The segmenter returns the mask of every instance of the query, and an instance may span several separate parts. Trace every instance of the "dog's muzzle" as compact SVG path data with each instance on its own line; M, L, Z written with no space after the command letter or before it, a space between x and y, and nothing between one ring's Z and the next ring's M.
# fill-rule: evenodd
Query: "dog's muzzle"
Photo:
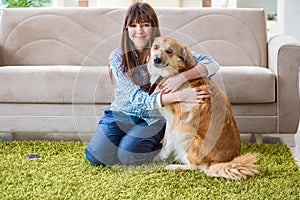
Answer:
M155 65L156 64L161 64L162 62L162 61L161 57L155 57L153 61Z
M153 59L153 64L156 68L160 68L167 67L170 65L168 63L166 64L163 63L163 61L162 57L158 56L155 56Z

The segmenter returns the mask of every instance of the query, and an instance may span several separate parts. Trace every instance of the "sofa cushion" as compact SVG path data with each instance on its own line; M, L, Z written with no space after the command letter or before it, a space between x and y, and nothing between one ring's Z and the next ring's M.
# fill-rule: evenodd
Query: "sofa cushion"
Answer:
M240 66L242 67L235 66L233 67L227 66L225 67L221 67L219 73L221 76L221 80L216 81L224 88L227 95L232 103L274 103L276 100L276 90L275 77L274 73L270 70L266 68L262 67L250 66ZM218 78L218 75L215 77Z
M10 66L8 67L0 67L0 101L10 103L16 102L21 103L110 103L113 97L113 85L109 78L107 67L101 67L63 66ZM260 67L244 67L222 67L215 78L221 77L217 82L223 87L231 102L232 103L270 103L275 102L275 75L268 69Z
M7 102L14 103L14 102L21 103L111 103L113 92L113 86L108 75L108 67L96 67L88 66L90 67L74 66L10 66L8 67L0 67L0 101L3 103Z
M112 8L94 8L89 9L67 8L58 9L48 8L39 9L33 8L12 8L8 9L4 9L2 13L2 18L0 44L0 48L2 48L2 65L71 65L86 66L107 65L108 57L111 51L119 46L119 42L121 37L121 28L126 9Z
M162 8L162 10L158 10L159 17L162 34L165 35L176 38L189 46L193 50L197 52L212 56L221 66L254 66L267 67L267 42L265 13L263 9L220 9L216 8L206 9L205 8L199 9L181 9L183 8L175 9ZM177 17L177 15L183 16L185 17Z

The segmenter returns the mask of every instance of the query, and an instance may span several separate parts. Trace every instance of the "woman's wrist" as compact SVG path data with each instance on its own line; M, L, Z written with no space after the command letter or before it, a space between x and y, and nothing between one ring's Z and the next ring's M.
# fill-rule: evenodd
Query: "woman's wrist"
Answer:
M180 73L174 76L178 77L176 78L177 84L181 86L183 84L188 81L187 77L185 75L183 71L182 73Z
M177 91L173 93L174 95L173 100L174 98L174 102L178 102L185 101L185 97L187 94L186 95L186 89L178 91ZM188 95L192 95L194 94L190 93Z
M160 97L160 101L161 105L162 106L173 103L178 102L197 103L206 103L205 100L206 99L210 98L210 91L202 90L198 89L200 88L195 88L189 87L182 90L171 93L161 93Z
M178 95L178 92L173 92L175 93L161 93L160 96L160 105L163 106L167 105L168 104L174 103L180 101L181 101Z

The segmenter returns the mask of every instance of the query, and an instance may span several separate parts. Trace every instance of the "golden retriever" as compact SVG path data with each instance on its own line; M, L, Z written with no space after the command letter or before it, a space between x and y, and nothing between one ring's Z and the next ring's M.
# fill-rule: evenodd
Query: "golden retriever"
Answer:
M207 175L226 178L234 180L241 180L258 173L258 167L255 163L258 155L250 153L240 156L241 144L240 136L236 122L232 112L231 105L227 97L219 86L211 78L200 78L188 82L179 88L179 90L188 87L196 87L202 90L207 90L211 92L210 98L205 100L205 104L178 102L161 107L160 111L166 120L166 131L161 152L155 157L154 161L167 161L181 163L167 165L165 169L192 170L203 170ZM197 64L191 53L186 45L172 38L166 37L157 37L152 46L149 60L147 67L150 74L150 80L153 85L159 77L162 79L158 84L162 84L165 78L190 69Z

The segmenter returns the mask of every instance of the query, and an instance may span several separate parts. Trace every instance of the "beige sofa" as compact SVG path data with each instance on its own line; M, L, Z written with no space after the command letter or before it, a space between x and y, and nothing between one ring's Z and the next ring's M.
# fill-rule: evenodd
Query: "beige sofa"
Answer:
M1 21L0 84L0 133L93 133L102 114L104 109L108 108L113 96L113 86L109 80L107 72L108 56L113 49L119 46L120 39L125 9L109 8L36 8L32 9L3 9ZM298 72L300 64L300 43L291 37L282 35L274 37L268 41L264 11L260 9L195 9L157 8L162 34L173 37L187 44L192 50L212 56L222 66L215 78L224 89L231 101L240 132L257 134L272 133L285 133L292 134L296 133L299 121L299 114L300 106L298 85L299 81Z

